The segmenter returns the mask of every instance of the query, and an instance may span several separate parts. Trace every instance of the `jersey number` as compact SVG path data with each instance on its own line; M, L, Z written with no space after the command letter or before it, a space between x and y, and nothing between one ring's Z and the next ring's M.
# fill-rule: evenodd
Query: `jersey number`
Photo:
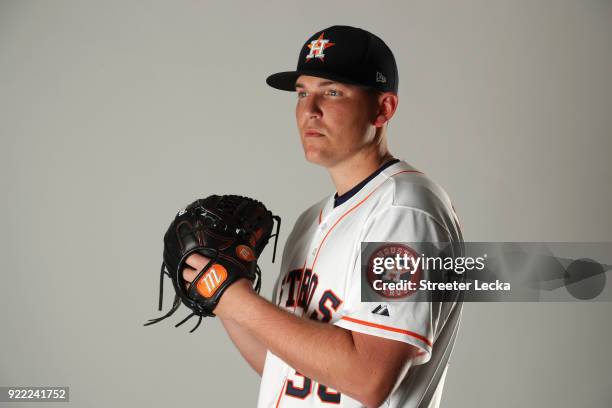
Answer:
M294 374L303 378L301 387L295 385L293 381L288 379L285 394L300 399L305 399L312 393L312 380L309 378L302 375L298 372ZM318 383L317 390L317 395L323 403L339 404L341 399L341 395L339 392L331 391L324 385Z

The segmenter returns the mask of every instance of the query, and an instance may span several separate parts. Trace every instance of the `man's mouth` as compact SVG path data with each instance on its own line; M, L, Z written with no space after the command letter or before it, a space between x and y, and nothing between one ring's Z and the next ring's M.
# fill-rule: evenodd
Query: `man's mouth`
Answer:
M320 137L324 136L322 133L315 129L306 129L304 132L304 136L307 137Z

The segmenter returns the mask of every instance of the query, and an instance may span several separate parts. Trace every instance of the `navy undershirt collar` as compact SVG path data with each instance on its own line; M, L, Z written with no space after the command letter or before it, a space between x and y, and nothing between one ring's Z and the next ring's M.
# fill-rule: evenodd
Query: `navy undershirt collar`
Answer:
M393 159L388 161L381 165L378 169L365 179L348 191L340 196L336 193L334 196L334 208L342 204L347 201L362 189L365 185L379 174L384 170L390 166L400 161L399 159Z

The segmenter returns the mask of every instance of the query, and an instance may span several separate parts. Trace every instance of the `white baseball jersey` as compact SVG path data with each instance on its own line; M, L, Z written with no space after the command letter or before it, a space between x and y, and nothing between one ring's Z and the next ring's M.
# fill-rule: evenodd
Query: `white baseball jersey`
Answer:
M455 339L460 319L461 303L405 302L370 303L361 301L361 242L453 242L462 248L463 241L459 223L448 196L441 187L403 161L399 161L385 168L346 201L335 207L333 195L312 206L299 217L286 243L279 277L274 288L272 301L282 308L294 314L330 323L349 330L408 343L418 348L419 352L413 365L382 407L437 407L450 355ZM303 376L272 353L268 351L263 372L257 407L325 407L330 405L344 407L363 407L361 403L309 378Z

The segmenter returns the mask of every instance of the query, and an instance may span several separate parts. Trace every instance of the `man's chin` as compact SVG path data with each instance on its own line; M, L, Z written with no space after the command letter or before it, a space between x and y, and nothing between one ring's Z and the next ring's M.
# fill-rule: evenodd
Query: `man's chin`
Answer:
M319 151L306 150L304 154L306 160L311 163L325 167L329 167L329 159L322 155L321 155Z

